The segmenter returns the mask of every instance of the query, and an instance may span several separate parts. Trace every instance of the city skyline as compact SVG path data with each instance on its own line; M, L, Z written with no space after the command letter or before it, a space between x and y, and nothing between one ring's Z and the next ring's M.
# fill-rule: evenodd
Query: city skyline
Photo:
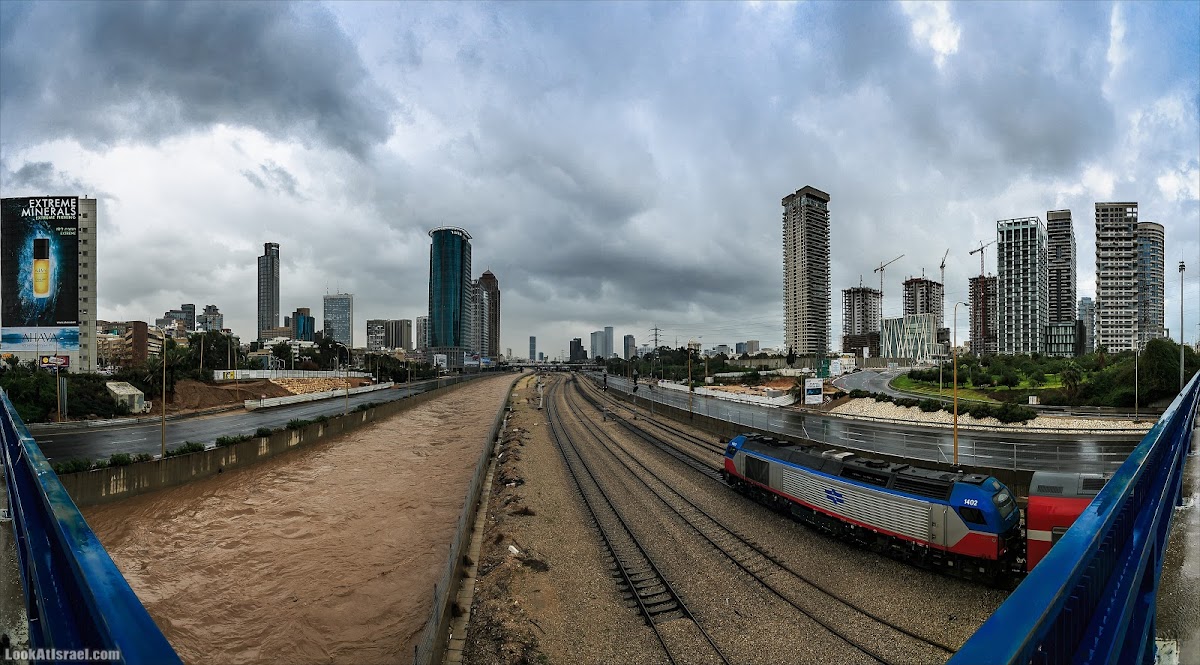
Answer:
M946 249L945 321L979 267L970 250L994 237L994 221L1072 209L1077 246L1076 297L1096 297L1094 204L1106 201L1139 201L1140 220L1164 226L1164 326L1178 337L1179 285L1173 266L1187 261L1184 335L1192 343L1200 315L1200 172L1195 4L1045 5L721 5L477 6L316 4L256 6L196 5L194 35L231 20L252 37L235 42L160 39L144 5L0 7L8 31L0 39L0 187L5 195L92 194L100 209L97 319L141 320L183 303L215 303L243 341L255 338L254 261L264 242L282 242L280 313L317 305L322 293L356 293L355 346L364 346L366 319L415 318L423 313L428 227L456 224L477 234L475 263L504 279L504 322L498 348L517 347L532 334L557 347L604 324L639 336L658 324L668 340L702 338L706 346L757 337L767 348L784 346L778 205L780 195L808 183L831 196L830 279L832 292L875 281L871 268L904 253L886 273L882 317L899 316L903 277L935 274ZM87 82L88 109L47 106L77 60L117 72L138 103ZM37 24L53 24L70 39L54 54L33 46ZM227 83L229 100L208 90L199 69L172 62L207 62ZM98 25L114 25L127 50L120 56L103 48ZM841 346L841 309L831 306L831 349ZM1019 46L989 30L999 21L1023 35ZM258 71L238 72L229 53L253 59ZM259 51L255 35L278 35L275 52ZM594 46L615 41L625 47L600 59ZM828 25L833 41L804 29L816 21ZM480 224L475 198L489 200L488 224ZM1038 113L1015 113L1008 99L1020 99ZM123 70L115 57L133 57L139 68ZM988 249L986 271L995 274L994 247ZM502 24L503 39L480 26ZM969 336L961 315L956 338Z

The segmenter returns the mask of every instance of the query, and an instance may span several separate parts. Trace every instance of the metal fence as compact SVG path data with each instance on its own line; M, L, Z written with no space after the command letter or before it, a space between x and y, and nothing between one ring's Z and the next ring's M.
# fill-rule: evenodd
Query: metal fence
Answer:
M508 398L506 393L505 402L497 412L491 431L476 462L475 469L456 528L442 575L434 587L432 610L420 640L414 647L414 664L427 665L439 661L447 646L452 599L457 595L457 587L461 578L463 550L470 543L471 531L492 452L507 416ZM513 378L514 385L520 376Z
M29 625L30 648L77 652L102 650L117 654L115 662L138 664L177 663L181 662L86 522L15 411L6 394L0 393L0 437L3 443L3 463ZM46 658L34 662L59 660Z
M690 401L686 392L651 390L643 385L636 394L636 405L651 411L660 404L757 430L797 438L804 438L842 449L954 465L955 455L952 432L949 427L867 416L846 416L754 405L735 404L730 400L696 396ZM959 427L957 464L1015 471L1057 470L1111 473L1123 463L1136 446L1142 435L1139 431L1064 430L1057 428L1002 426L985 428ZM609 375L609 389L629 394L632 386L624 379ZM589 375L599 385L600 375Z
M1200 397L1200 373L1196 374L1100 493L1025 580L949 661L953 665L1000 665L1066 663L1154 663L1154 633L1158 586L1175 506L1181 503L1183 471Z

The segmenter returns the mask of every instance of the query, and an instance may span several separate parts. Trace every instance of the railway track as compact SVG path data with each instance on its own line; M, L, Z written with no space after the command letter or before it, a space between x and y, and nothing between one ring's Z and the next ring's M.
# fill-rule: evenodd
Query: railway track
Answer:
M695 618L683 600L660 570L605 491L568 436L558 409L559 386L555 383L548 392L545 407L552 437L612 561L613 571L628 599L634 603L661 645L670 663L730 663L709 635ZM695 628L663 630L664 624L683 620Z
M887 619L825 588L731 527L677 490L601 428L595 421L583 415L568 398L567 405L597 442L652 494L695 532L758 584L861 654L881 663L896 664L912 662L914 649L921 654L922 662L946 659L956 651L955 647L925 636ZM887 649L868 644L872 640L879 641L881 631L886 634ZM674 450L672 446L661 442L659 449ZM590 401L581 388L576 393L586 401Z

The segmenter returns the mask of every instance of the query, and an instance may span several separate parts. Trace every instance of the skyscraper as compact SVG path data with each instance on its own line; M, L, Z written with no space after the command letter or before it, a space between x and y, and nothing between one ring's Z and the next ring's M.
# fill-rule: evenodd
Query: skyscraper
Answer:
M1113 353L1134 349L1138 326L1138 299L1137 290L1138 250L1137 246L1138 206L1137 202L1096 202L1095 207L1096 239L1096 318L1095 341L1097 348L1102 347Z
M1088 297L1083 297L1079 299L1078 308L1078 319L1083 322L1084 331L1084 335L1083 353L1089 353L1095 350L1095 304L1092 298Z
M398 320L389 320L385 321L383 344L384 348L389 349L403 349L407 351L412 350L412 330L413 324L412 320L404 319Z
M1077 321L1076 284L1076 246L1070 210L1047 211L1047 250L1049 263L1048 270L1048 323L1064 323Z
M464 230L454 227L439 227L428 232L431 238L428 310L428 346L433 354L446 354L449 368L457 368L463 365L465 352L470 344L468 333L472 327L470 317L473 310L473 287L471 275L471 235Z
M971 350L975 356L992 355L998 353L998 316L997 277L980 275L969 279L970 334Z
M1159 224L1150 222L1139 222L1137 229L1137 292L1138 334L1139 346L1145 349L1145 343L1150 340L1166 336L1165 325L1164 281L1165 275L1164 228Z
M324 296L323 304L324 336L344 345L348 348L353 348L353 294L338 293Z
M424 349L428 348L428 316L417 316L415 323L415 345L417 349Z
M536 336L529 336L529 361L531 362L535 361L537 357L536 350Z
M264 339L264 331L278 327L280 312L280 297L279 293L280 273L279 243L264 243L264 254L258 258L258 303L257 336L260 341Z
M615 352L614 328L611 326L606 326L604 329L604 357L606 360L612 357Z
M497 277L488 269L481 275L479 282L488 295L488 347L484 353L494 359L500 356L500 292Z
M486 357L490 344L490 293L484 286L481 280L473 280L472 285L472 296L470 346L472 352Z
M575 338L570 341L569 362L581 362L587 359L582 346L582 342L581 338Z
M636 354L636 347L634 335L628 334L623 337L623 357L626 361L632 359Z
M785 334L785 346L799 355L825 354L829 351L831 286L830 277L830 239L829 195L810 186L805 187L783 198L783 239Z
M1002 354L1029 354L1042 352L1043 338L1048 318L1048 270L1046 229L1038 217L1017 218L997 221L998 309L998 352Z
M944 327L944 286L937 282L923 277L919 278L913 278L906 280L903 284L903 314L907 316L931 313L934 317L935 331Z
M604 349L604 331L594 331L591 333L590 348L590 357L594 360L598 360L603 357Z

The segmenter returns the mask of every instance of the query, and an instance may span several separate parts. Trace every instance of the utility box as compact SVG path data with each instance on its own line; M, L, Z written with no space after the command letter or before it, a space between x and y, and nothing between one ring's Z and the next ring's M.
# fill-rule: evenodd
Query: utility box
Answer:
M1035 395L1028 395L1028 405L1039 405L1039 396Z
M138 414L146 412L149 408L144 399L144 393L127 382L106 382L106 388L115 401L128 407L130 413Z

